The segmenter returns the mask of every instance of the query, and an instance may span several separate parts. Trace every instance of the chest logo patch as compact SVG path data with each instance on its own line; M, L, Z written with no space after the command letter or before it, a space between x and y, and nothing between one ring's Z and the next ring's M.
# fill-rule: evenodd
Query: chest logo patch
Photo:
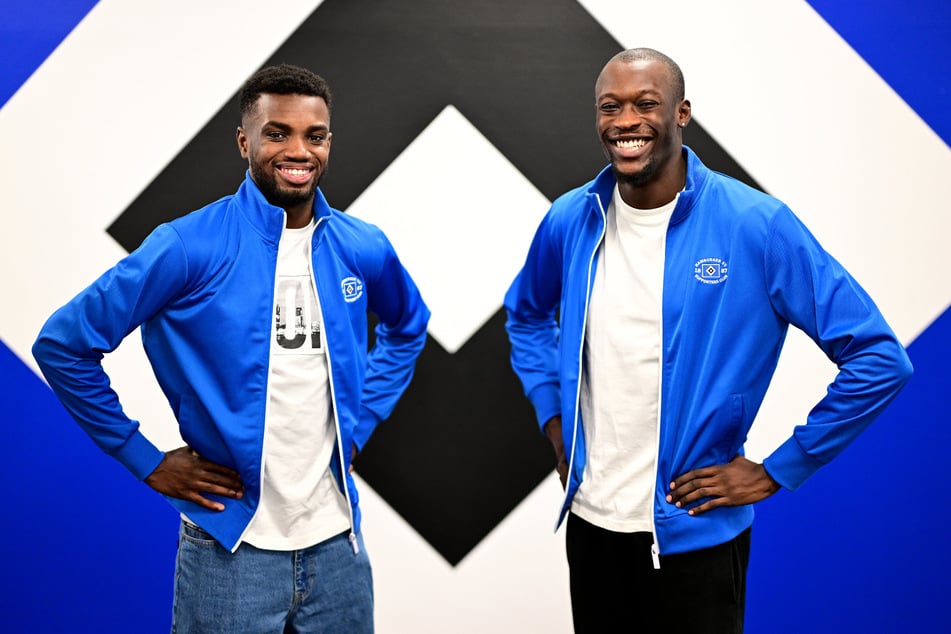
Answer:
M344 299L347 303L352 303L358 300L363 294L363 284L361 280L352 276L344 278L341 282L341 288Z
M703 258L696 262L694 266L694 275L695 279L704 284L719 284L725 282L728 277L728 263L719 258L710 257Z

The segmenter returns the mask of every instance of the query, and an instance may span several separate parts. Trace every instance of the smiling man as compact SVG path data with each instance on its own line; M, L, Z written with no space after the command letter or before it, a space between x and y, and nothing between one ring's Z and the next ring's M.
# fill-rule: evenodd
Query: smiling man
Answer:
M425 342L429 311L381 230L331 208L317 187L329 161L331 95L325 80L306 69L285 65L265 68L251 77L241 91L237 146L250 167L238 192L157 228L137 249L50 317L34 345L33 353L54 392L95 443L166 498L182 515L175 579L173 632L315 632L348 634L373 632L373 591L371 571L360 530L360 511L350 465L379 422L388 416L412 378L415 361ZM123 411L102 367L102 357L138 326L155 375L172 408L186 446L163 454ZM367 353L367 311L378 316L374 348Z
M575 632L741 633L744 619L745 585L754 504L783 487L792 490L841 452L894 398L913 372L907 354L870 298L781 201L707 168L681 140L692 113L679 66L653 49L631 49L611 58L595 82L596 130L610 164L592 181L556 199L535 235L524 266L505 297L513 366L556 453L558 474L566 491L558 524L567 516L566 544ZM789 325L802 329L840 370L804 423L760 465L743 457L743 445L772 378Z

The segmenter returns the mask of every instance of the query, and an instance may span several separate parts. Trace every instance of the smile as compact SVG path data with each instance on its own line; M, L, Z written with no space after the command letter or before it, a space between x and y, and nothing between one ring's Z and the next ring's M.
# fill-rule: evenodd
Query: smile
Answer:
M624 149L633 150L639 149L643 147L647 144L647 140L643 139L636 139L632 140L619 140L613 141L613 144L620 149Z
M297 177L309 175L312 169L309 168L281 168L282 172L288 175Z
M279 170L283 177L290 183L300 185L308 182L313 172L313 167L281 167Z

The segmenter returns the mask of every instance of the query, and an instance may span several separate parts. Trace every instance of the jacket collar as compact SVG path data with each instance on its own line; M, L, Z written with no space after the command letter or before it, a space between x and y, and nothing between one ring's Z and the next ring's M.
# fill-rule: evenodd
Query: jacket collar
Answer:
M281 208L270 204L251 177L248 169L244 180L234 197L243 215L263 238L269 242L277 243L281 237L286 221L286 212ZM316 220L332 216L332 210L319 187L315 193L314 214Z
M681 193L670 221L671 226L683 220L690 212L699 192L702 188L710 171L700 160L691 148L682 145L682 152L687 162L687 168L685 188ZM600 201L602 210L606 210L611 201L616 183L615 177L609 165L603 169L591 183L588 189L588 195L597 196Z

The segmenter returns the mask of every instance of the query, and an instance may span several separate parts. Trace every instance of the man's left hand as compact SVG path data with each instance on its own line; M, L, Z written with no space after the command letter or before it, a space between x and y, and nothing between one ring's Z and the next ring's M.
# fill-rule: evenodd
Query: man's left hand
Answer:
M666 499L680 508L685 508L702 499L708 498L705 502L688 510L689 515L697 515L721 506L736 506L757 503L778 491L780 486L767 472L762 464L753 462L738 454L730 463L693 470L680 476L671 483L671 489Z

